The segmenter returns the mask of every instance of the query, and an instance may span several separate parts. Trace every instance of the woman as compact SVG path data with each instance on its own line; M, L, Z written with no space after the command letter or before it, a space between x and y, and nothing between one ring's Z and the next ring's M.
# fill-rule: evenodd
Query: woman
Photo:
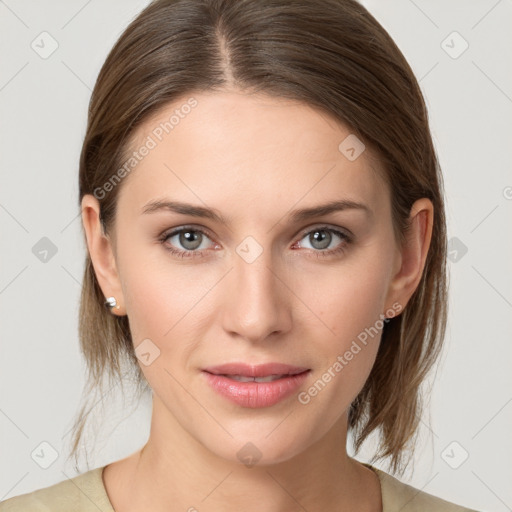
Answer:
M373 431L380 433L380 447L373 460L389 457L392 473L401 472L421 413L420 386L441 351L447 316L446 239L442 178L431 138L425 104L414 74L393 41L366 9L353 0L155 0L130 24L108 56L93 91L80 164L80 201L85 238L88 246L80 314L81 346L89 367L91 387L100 388L104 375L121 379L123 364L130 363L140 389L151 388L153 403L150 437L144 446L134 454L50 487L4 501L0 510L98 510L124 512L139 510L261 510L456 511L471 510L410 487L384 471L347 456L347 433L354 435L356 451ZM75 455L86 419L85 406L76 422Z

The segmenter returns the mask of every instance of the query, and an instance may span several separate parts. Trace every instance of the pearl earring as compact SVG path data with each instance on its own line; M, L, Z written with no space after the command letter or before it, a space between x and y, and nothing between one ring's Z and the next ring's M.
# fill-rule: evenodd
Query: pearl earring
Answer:
M116 300L115 297L112 296L107 298L104 304L105 304L105 306L111 309L113 308L120 309L120 306L118 305Z

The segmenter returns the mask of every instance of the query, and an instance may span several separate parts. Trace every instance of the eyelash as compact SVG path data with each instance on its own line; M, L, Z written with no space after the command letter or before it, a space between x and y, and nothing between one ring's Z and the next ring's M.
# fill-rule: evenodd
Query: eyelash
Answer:
M183 232L197 232L210 238L207 232L200 228L184 226L178 229L168 232L163 233L158 240L172 255L180 258L203 257L204 250L178 250L166 244L167 239ZM299 240L302 240L305 236L318 231L327 231L333 233L338 236L343 240L341 244L338 248L327 250L312 250L316 255L317 258L326 258L344 253L348 245L352 243L352 237L343 232L328 226L319 226L302 233Z

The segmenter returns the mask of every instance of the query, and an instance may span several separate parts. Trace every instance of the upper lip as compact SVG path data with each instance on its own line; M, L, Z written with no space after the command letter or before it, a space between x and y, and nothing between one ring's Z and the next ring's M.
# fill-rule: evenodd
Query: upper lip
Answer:
M202 370L212 374L221 375L237 375L249 377L264 377L272 375L294 375L309 370L308 368L295 366L281 363L274 362L256 365L252 365L244 363L233 363L228 363L216 366L210 366Z

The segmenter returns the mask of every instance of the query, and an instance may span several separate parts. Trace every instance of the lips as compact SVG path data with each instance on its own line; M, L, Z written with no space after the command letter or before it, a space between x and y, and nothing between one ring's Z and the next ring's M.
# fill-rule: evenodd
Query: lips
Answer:
M271 375L263 377L250 377L242 375L222 375L237 381L242 382L272 382L286 376L286 374L281 374L279 375Z
M202 372L208 385L219 394L231 401L243 407L250 408L260 408L274 405L288 397L298 390L308 377L311 369L279 363L269 363L257 365L250 365L243 363L229 363L222 365L205 368Z
M202 373L208 385L219 394L242 407L254 408L271 407L296 392L306 380L311 370L308 368L280 363L269 363L254 365L243 363L228 363L217 366L212 366L203 369Z
M248 381L262 378L269 379L268 382L285 376L296 375L305 372L309 368L289 365L281 363L272 362L258 365L251 365L244 363L228 363L221 365L204 368L203 371L216 375L223 375L237 380L240 378L250 379L243 381Z

